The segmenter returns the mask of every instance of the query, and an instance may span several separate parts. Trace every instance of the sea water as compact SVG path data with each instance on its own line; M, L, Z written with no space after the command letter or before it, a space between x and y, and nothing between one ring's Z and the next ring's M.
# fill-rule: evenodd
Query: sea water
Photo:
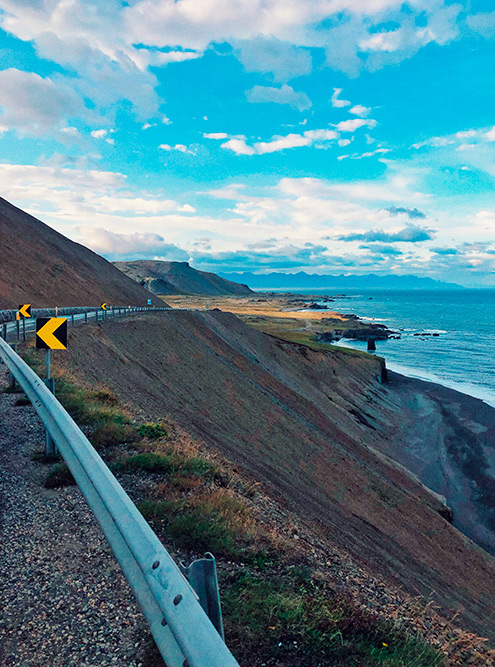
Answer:
M347 290L332 303L322 303L332 310L344 313L352 313L369 322L385 325L400 335L399 339L376 340L376 354L385 358L388 368L406 375L440 383L481 399L495 407L495 290L489 289L428 290L418 290ZM343 339L337 344L358 349L366 350L366 342ZM323 294L336 297L337 292L327 289L311 289L311 295ZM300 293L304 290L286 290Z

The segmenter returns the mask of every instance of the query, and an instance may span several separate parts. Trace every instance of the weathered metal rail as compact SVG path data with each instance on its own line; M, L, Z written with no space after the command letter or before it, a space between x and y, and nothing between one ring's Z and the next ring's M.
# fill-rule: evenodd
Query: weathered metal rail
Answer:
M37 375L5 341L0 337L0 358L28 397L66 463L100 525L131 587L149 625L156 643L168 667L237 667L239 666L200 604L198 597L169 554L81 430Z

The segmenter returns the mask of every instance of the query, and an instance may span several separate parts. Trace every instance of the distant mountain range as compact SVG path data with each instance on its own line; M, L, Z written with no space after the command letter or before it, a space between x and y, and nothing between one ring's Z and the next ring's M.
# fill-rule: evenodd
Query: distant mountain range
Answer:
M205 295L209 296L222 295L240 295L249 294L251 290L246 285L224 279L213 273L196 270L186 262L147 260L136 260L134 261L118 261L113 264L129 277L154 294L168 295L183 294Z
M375 274L355 275L309 274L303 271L294 274L288 273L274 272L266 274L255 274L250 272L236 273L227 273L219 272L219 276L232 281L248 285L251 289L299 289L303 288L314 289L318 288L333 289L422 289L426 290L439 289L464 289L459 284L438 281L428 277L420 277L413 275L379 275Z

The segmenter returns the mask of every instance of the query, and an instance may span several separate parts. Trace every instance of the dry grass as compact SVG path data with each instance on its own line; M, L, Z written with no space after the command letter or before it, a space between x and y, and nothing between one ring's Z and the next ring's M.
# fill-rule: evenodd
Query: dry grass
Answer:
M343 321L349 321L346 317L335 311L321 311L301 310L301 305L289 303L292 297L284 295L271 296L261 295L247 297L211 296L204 297L195 295L190 296L184 295L166 296L167 301L172 307L183 308L188 308L200 310L210 310L215 308L241 315L246 315L266 317L275 317L299 320L313 320L320 321L328 318L338 321L341 326ZM266 299L266 301L258 302L258 298Z

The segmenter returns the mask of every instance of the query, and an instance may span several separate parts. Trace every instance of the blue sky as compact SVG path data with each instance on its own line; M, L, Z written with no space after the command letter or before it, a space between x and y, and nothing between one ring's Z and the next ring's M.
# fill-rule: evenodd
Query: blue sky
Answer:
M320 273L413 273L474 286L495 286L495 13L486 1L454 3L444 0L180 0L0 0L0 194L70 237L112 259L151 258L189 260L195 267L215 271L305 271Z

